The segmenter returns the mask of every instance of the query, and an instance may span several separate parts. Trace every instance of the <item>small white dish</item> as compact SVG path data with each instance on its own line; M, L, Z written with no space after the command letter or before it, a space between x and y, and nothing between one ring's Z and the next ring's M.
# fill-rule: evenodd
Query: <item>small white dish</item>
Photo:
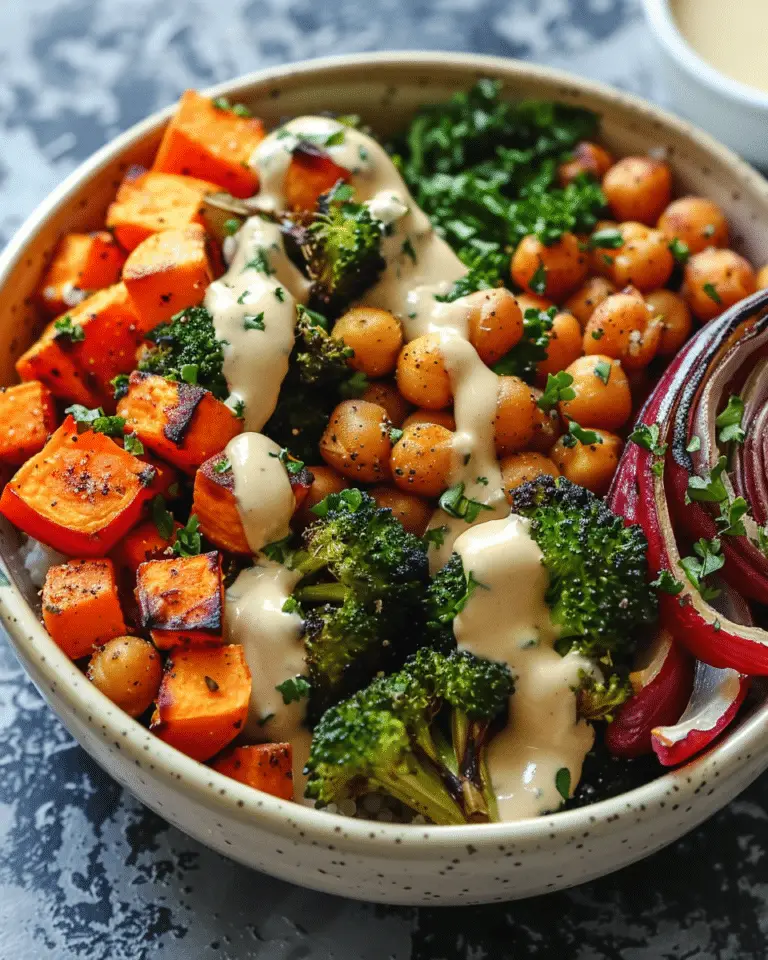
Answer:
M105 771L166 820L213 849L258 870L307 887L359 899L396 904L465 904L512 900L558 890L612 872L671 843L723 807L768 767L768 702L758 698L714 747L690 763L634 790L590 806L526 821L458 827L411 826L344 818L255 791L179 753L120 710L95 688L49 637L39 621L39 599L19 558L19 536L0 518L0 553L9 583L0 578L0 620L25 670L69 731ZM272 68L220 85L207 93L247 104L271 126L287 116L329 110L358 114L384 137L403 127L419 104L442 101L482 77L498 77L506 97L552 99L589 108L602 115L602 141L618 155L662 151L673 168L678 192L699 192L717 201L729 219L735 246L756 264L768 262L768 182L709 136L639 98L557 71L490 56L404 52L347 56ZM150 163L172 107L139 123L86 161L36 209L0 256L0 385L15 382L14 359L28 346L40 324L33 295L43 266L64 231L99 228L119 182L130 165Z
M673 105L681 114L702 127L760 169L768 170L768 94L723 74L703 59L687 41L679 29L673 14L670 0L644 0L646 18L657 42L667 90ZM723 6L722 17L728 17L727 2Z

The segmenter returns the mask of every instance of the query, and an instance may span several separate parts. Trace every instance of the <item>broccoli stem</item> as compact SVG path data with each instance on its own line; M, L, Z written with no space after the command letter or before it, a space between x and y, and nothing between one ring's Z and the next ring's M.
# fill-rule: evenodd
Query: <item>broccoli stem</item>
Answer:
M348 587L340 582L320 583L301 586L294 590L293 596L301 603L317 604L343 602L348 592Z
M439 778L420 766L412 766L407 771L401 770L391 773L379 770L370 778L373 785L379 787L410 808L420 813L438 825L459 825L467 822L459 805L452 800Z

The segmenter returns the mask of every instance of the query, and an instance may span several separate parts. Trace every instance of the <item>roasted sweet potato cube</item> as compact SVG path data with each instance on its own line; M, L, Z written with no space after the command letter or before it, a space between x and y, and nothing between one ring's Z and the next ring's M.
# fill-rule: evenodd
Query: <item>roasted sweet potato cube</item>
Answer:
M92 293L117 283L126 256L111 234L103 230L90 233L70 233L61 238L49 267L43 278L40 289L40 300L47 311L52 315L58 315L75 306Z
M213 769L249 786L285 800L293 800L292 745L287 743L268 743L235 747L226 751L212 762Z
M124 249L131 251L151 234L170 229L182 229L199 220L200 210L204 195L219 189L217 185L192 177L133 168L128 174L118 190L116 199L108 208L106 224L114 233L118 241Z
M150 486L155 469L143 463L104 434L87 431L79 433L74 418L68 416L43 449L23 465L5 487L0 498L0 512L18 528L34 538L69 556L82 557L104 556L138 522L144 504L151 494Z
M176 540L175 531L181 526L178 522L174 524L174 531L169 539L164 539L153 520L146 520L141 522L135 527L119 542L110 555L119 573L130 579L132 586L135 581L139 566L149 561L163 559Z
M23 381L40 381L57 397L75 402L90 408L99 406L102 402L100 394L84 382L84 375L75 359L72 339L58 330L52 321L40 337L16 362L16 370Z
M310 145L302 145L293 152L291 161L285 176L283 189L288 207L295 211L307 211L315 209L319 197L330 189L340 180L348 180L350 175L349 171L335 163L326 152Z
M227 406L201 387L167 380L160 376L134 371L130 376L128 393L118 402L118 414L126 419L127 428L137 434L144 445L168 462L191 474L209 457L221 451L231 439L242 431L242 423Z
M221 101L212 101L193 90L187 90L180 99L177 111L167 127L153 166L153 170L188 175L210 181L237 197L250 197L258 190L258 179L247 164L252 152L265 135L261 120L241 116L226 108Z
M138 568L136 593L142 627L149 630L157 647L165 649L181 645L221 644L224 612L224 595L220 553L214 551L191 557L175 557L142 563Z
M155 712L149 728L160 738L189 756L200 761L208 760L229 744L239 733L247 718L251 689L251 674L245 659L243 647L238 644L214 648L194 648L173 650L168 656Z
M234 492L234 478L225 456L221 454L216 454L201 465L195 476L193 500L193 511L197 516L202 532L213 544L228 552L246 555L252 554L240 517Z
M208 253L204 228L196 223L182 229L164 231L150 236L130 253L123 271L123 280L138 314L150 329L167 320L178 312L202 302L207 287L213 279L213 272Z
M0 464L19 465L45 447L49 435L56 429L56 411L50 390L38 381L31 381L17 385L0 389Z
M59 647L74 660L90 654L93 648L127 632L119 600L114 567L111 559L95 559L76 559L62 565L51 567L46 576L42 594L43 621L47 630Z

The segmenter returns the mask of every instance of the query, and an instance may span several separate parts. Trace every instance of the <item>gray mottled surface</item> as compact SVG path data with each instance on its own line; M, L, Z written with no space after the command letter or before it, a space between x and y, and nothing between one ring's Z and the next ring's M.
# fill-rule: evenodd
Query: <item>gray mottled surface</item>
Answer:
M551 960L651 960L699 958L762 960L768 952L767 779L756 785L719 817L674 847L618 875L562 895L500 907L442 911L374 908L308 893L237 867L167 826L106 778L72 742L41 702L5 645L0 642L0 960L48 960L81 957L91 960L242 958L285 960L471 960L530 957ZM0 0L0 236L5 240L46 192L81 160L112 135L173 98L187 85L204 85L264 65L330 53L390 47L464 49L526 57L575 70L662 99L654 73L651 45L634 0L339 0L328 4L309 0Z

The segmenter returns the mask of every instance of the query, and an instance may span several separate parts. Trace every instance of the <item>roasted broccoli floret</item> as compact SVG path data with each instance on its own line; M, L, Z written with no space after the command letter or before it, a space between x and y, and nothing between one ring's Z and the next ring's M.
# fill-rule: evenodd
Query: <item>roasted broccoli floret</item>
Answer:
M338 311L353 300L375 282L385 265L381 252L383 223L372 216L367 205L354 202L352 189L348 184L340 183L319 199L317 215L306 230L303 251L309 275L313 283L312 293L315 300Z
M298 306L295 344L289 360L289 372L283 383L276 408L264 429L264 433L282 446L290 448L299 458L309 462L316 461L318 444L333 409L341 397L359 396L367 387L367 378L348 367L348 361L354 352L342 342L332 337L328 332L330 325L325 316L315 311Z
M514 681L505 665L457 651L446 654L424 647L395 674L377 679L365 689L326 712L315 729L307 769L309 779L306 794L321 805L382 790L438 825L497 820L496 804L485 761L485 750L496 723L504 720Z
M311 689L308 714L311 723L324 709L368 683L378 671L397 669L417 645L422 636L424 619L422 598L429 578L426 550L421 540L403 529L390 510L377 507L373 499L356 488L331 495L314 508L319 518L304 532L302 545L288 557L288 563L303 576L292 595L303 611L306 658Z
M618 673L611 673L607 679L601 674L582 671L580 678L580 685L577 691L577 705L579 715L586 720L612 722L617 709L632 696L632 688L627 677Z
M445 651L451 649L456 645L453 630L453 620L464 608L472 593L478 584L471 574L467 577L460 557L454 553L450 560L433 576L425 596L426 629L430 640L430 645Z
M606 665L628 658L634 650L637 627L654 621L657 611L655 593L648 581L647 542L640 526L626 526L621 518L612 513L604 502L587 490L564 479L542 476L513 490L512 510L530 519L532 536L541 549L550 580L547 597L552 619L559 629L557 648L562 654L574 649Z
M169 322L160 324L147 334L147 339L155 345L145 352L138 364L139 370L159 375L174 380L197 384L210 391L219 399L226 399L229 392L223 372L223 343L217 338L212 317L203 306L189 308L173 316Z

